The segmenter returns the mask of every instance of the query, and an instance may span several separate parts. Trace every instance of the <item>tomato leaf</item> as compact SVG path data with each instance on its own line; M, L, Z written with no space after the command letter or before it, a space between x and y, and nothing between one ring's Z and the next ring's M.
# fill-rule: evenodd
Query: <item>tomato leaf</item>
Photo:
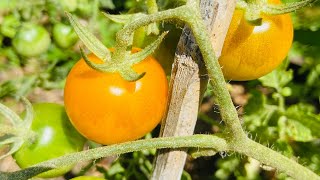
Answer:
M113 0L101 0L99 1L101 5L101 7L102 7L110 9L115 9L115 6L113 2L111 1Z
M111 166L109 170L108 168L107 174L110 176L111 176L121 173L125 172L125 170L121 165L119 162L117 162Z
M264 86L266 86L274 88L279 92L280 92L281 88L288 84L293 78L293 71L291 70L286 71L286 66L284 63L281 65L276 69L270 73L260 78L259 79Z
M287 124L286 122L285 126L282 126L282 129L285 129L287 136L288 136L293 140L301 142L306 142L314 140L313 136L312 135L311 130L307 127L305 126L301 123L300 122L293 119L288 119Z
M292 121L298 122L299 123L307 129L302 128L304 127L298 127L300 125L296 123L294 123L301 131L302 130L304 129L308 134L310 130L310 133L314 136L318 138L320 137L320 130L319 132L320 126L320 115L314 114L315 109L314 108L313 106L304 104L297 104L289 107L286 112L286 116Z

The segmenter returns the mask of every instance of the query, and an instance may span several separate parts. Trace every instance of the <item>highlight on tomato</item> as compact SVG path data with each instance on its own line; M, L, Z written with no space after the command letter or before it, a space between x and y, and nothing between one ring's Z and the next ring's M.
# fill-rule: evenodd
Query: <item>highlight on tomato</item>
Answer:
M142 78L134 82L129 82L125 80L117 73L108 73L96 71L88 66L83 59L79 60L74 66L70 72L67 78L64 91L64 100L67 113L73 125L82 135L91 140L104 145L113 144L137 139L142 137L146 134L151 131L159 124L166 109L168 85L165 73L160 64L151 55L141 62L134 65L133 68L137 73L147 73ZM92 53L87 57L92 61L98 63L102 61ZM133 48L133 52L140 51L136 48Z
M24 143L17 152L14 153L13 156L19 166L24 169L38 163L55 158L71 153L81 151L83 148L86 139L77 132L69 121L63 106L58 104L52 103L39 103L33 105L34 114L34 118L30 129L36 133L36 140L33 142L24 142ZM40 174L39 173L38 177L55 177L60 176L64 174L72 169L73 165L60 167Z
M291 46L293 38L293 27L290 15L289 14L275 15L271 15L261 14L262 21L261 25L257 26L251 24L246 21L243 10L235 10L224 44L221 56L219 60L223 73L226 79L239 81L256 79L269 73L277 67L286 57ZM279 4L280 0L273 0L269 3L274 3Z

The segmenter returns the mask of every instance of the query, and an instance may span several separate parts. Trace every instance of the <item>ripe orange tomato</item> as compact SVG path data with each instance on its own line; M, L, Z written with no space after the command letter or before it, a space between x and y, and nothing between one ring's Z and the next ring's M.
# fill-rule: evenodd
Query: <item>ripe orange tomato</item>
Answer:
M129 82L125 80L117 73L104 73L94 70L87 65L83 59L77 62L68 75L64 91L64 100L67 113L73 125L82 135L91 140L101 144L113 144L137 139L148 133L158 125L166 109L168 85L165 73L161 66L153 57L150 56L132 67L138 73L146 72L144 77L134 82ZM102 62L93 54L89 54L89 59L95 62ZM138 51L136 48L132 51Z
M288 14L271 16L262 14L262 24L259 26L250 25L245 19L243 10L235 10L227 35L225 41L219 62L226 79L239 81L256 79L274 70L285 58L291 46L293 38L293 27L290 15ZM273 0L273 3L280 3L280 0Z

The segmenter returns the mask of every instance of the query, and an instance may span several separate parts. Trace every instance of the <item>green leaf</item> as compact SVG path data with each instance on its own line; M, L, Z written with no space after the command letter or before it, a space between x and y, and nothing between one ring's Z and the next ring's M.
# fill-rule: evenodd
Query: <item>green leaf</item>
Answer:
M1 98L7 95L12 94L16 91L16 87L12 81L7 81L0 85L0 98Z
M125 172L125 170L121 165L119 162L117 162L111 166L110 169L109 168L107 172L109 176L112 176L119 173Z
M243 117L245 124L247 130L256 132L261 135L267 133L267 135L270 120L272 120L274 115L278 108L277 106L267 104L267 99L265 95L259 91L255 90L251 90L253 91L250 91L249 100L247 104L244 108L244 117Z
M281 88L287 85L293 78L293 72L291 69L287 71L286 70L286 66L288 65L284 64L287 62L285 62L276 69L270 73L260 78L259 79L264 86L275 88L279 93L281 89Z
M292 157L294 154L294 152L290 144L287 143L289 142L282 140L280 140L280 139L276 141L274 145L275 150L282 152L280 153L288 157Z
M312 135L318 138L320 137L320 115L318 114L314 114L315 110L315 108L311 105L304 104L300 103L302 104L298 104L290 106L287 110L285 114L291 121L294 121L299 123L305 127L307 128L305 133L309 133L307 132L310 131ZM300 128L301 131L304 128Z
M305 142L312 141L314 139L313 137L310 129L302 124L298 121L292 119L288 119L288 121L286 127L287 135L291 138L296 141Z
M261 92L256 90L251 90L249 96L249 100L244 110L245 110L246 114L253 114L261 110L263 110L266 104L266 96L262 93Z
M107 8L110 9L115 9L115 5L113 4L112 0L100 0L101 7Z
M187 171L183 170L181 178L181 180L192 180L192 177L191 176Z
M306 142L311 141L315 138L312 135L311 130L298 121L294 120L296 119L291 119L285 116L281 116L278 121L279 133L280 139L283 140L288 140L286 139L302 142Z

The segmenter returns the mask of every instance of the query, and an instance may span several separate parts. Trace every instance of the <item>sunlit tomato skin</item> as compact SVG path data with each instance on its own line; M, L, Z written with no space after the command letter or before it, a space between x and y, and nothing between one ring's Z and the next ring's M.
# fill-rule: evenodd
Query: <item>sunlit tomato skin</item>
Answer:
M141 62L133 66L134 70L139 73L146 72L144 77L134 82L125 81L118 73L104 73L94 70L87 65L83 59L77 62L70 72L67 78L64 93L64 100L67 113L74 127L83 135L87 138L98 143L107 145L117 143L133 140L140 138L155 128L160 121L165 111L167 98L168 85L166 76L160 64L151 56ZM94 54L89 54L89 59L95 62L101 62Z
M288 14L272 16L268 15L261 15L262 19L262 24L259 26L254 26L250 24L245 20L243 10L235 10L225 41L221 56L219 60L222 70L226 79L239 81L256 79L274 70L285 58L291 46L293 38L293 27L290 15ZM276 0L276 4L280 2Z
M85 138L78 133L74 128L68 119L67 115L63 106L58 104L50 103L39 103L33 105L34 113L34 119L32 123L31 129L35 132L37 136L35 142L25 142L19 150L13 155L18 165L22 168L26 168L38 163L51 159L55 158L71 153L77 152L82 150L85 142ZM37 176L42 177L55 177L60 176L64 174L69 171L74 166L70 165L71 166L65 166L52 170L42 173Z

